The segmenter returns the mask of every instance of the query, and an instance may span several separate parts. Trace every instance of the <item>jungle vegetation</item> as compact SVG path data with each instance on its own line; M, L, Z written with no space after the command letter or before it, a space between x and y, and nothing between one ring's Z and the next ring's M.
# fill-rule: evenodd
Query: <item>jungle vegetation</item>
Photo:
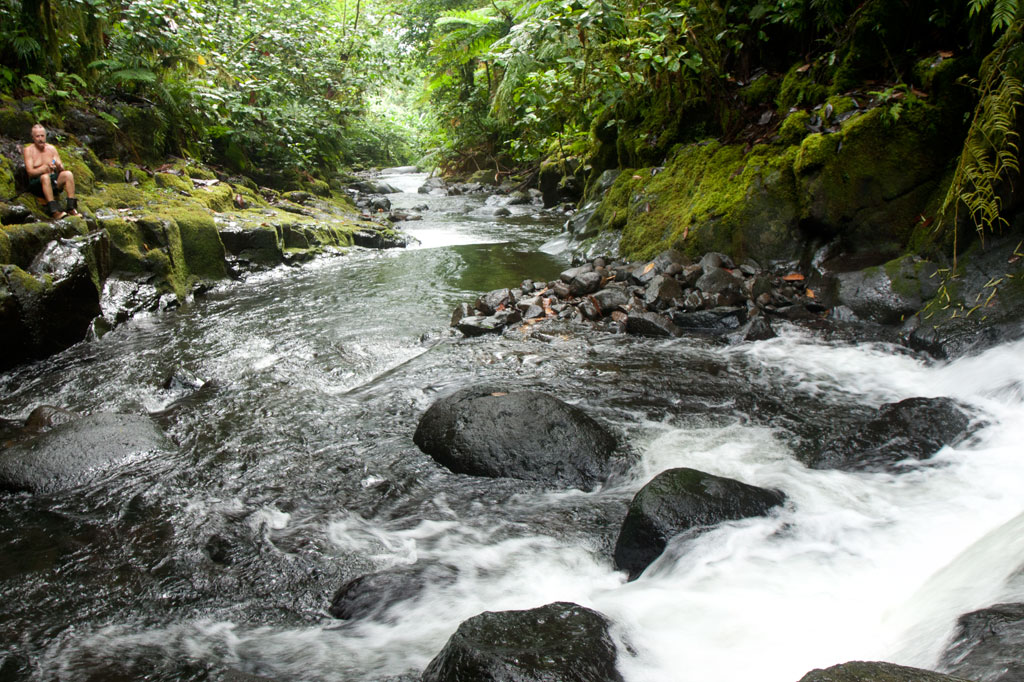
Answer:
M486 169L497 177L536 167L543 159L576 160L590 168L655 165L678 143L709 137L753 142L776 129L792 108L814 106L839 93L865 93L888 106L893 117L925 95L919 64L942 59L956 64L946 88L930 88L962 109L964 145L947 197L947 209L987 231L1001 226L1006 184L1019 175L1019 138L1024 66L1024 0L407 0L0 0L0 94L18 98L34 96L37 117L46 121L68 107L91 107L114 122L111 101L152 105L167 124L164 138L154 141L162 150L244 169L248 165L318 171L322 169L419 162L456 174Z

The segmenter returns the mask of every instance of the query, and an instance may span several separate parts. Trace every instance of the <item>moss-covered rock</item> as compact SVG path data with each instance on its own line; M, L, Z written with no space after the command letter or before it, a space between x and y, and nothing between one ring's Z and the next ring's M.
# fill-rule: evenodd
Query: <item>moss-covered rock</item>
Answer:
M945 112L922 102L905 103L898 118L882 107L858 113L850 101L840 115L835 112L844 98L834 98L831 133L808 133L809 113L796 111L787 118L775 143L747 148L712 141L679 146L663 169L623 170L588 222L587 240L595 237L593 230L621 232L618 247L624 257L644 259L672 247L695 257L713 250L766 261L803 257L806 246L838 238L849 251L878 251L878 262L900 255L933 211L942 195L949 160L959 144Z
M4 200L12 198L16 195L15 182L13 168L6 158L0 157L0 200Z
M793 65L783 78L779 85L778 94L775 101L780 111L785 112L796 106L812 106L824 101L828 95L828 86L816 80L822 69L801 63Z
M155 183L157 187L171 189L183 194L192 195L193 184L187 177L167 172L157 172L154 176Z
M624 224L619 250L628 257L646 259L668 248L675 248L696 257L710 250L768 259L792 256L795 242L793 234L797 216L792 167L796 150L791 148L780 154L777 148L759 145L746 155L741 146L711 142L686 146L678 152L662 173L653 174L648 171L620 175L607 199L612 205L600 207L604 223L612 228Z
M64 220L56 222L39 222L16 225L8 225L0 228L6 247L0 247L6 256L0 263L10 263L26 269L47 244L59 238L67 238L88 233L85 222L81 220Z
M799 144L802 139L809 134L809 123L811 119L811 114L803 110L799 110L789 114L784 120L777 135L777 140L780 144L787 145Z
M907 244L923 213L942 191L939 182L956 147L956 139L942 123L942 114L929 105L919 104L905 109L897 121L882 107L849 118L830 140L811 135L808 139L811 143L801 157L807 161L795 169L800 194L801 224L818 237L840 236L849 249L873 249L897 256Z

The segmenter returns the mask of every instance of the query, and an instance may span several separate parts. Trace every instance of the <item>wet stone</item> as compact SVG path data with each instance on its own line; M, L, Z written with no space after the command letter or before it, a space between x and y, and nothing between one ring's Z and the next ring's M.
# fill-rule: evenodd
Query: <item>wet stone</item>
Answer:
M626 327L628 333L642 336L657 337L671 337L680 335L680 330L666 317L657 313L649 312L628 313Z
M672 303L673 299L680 298L683 296L683 290L677 281L669 277L658 275L651 280L646 289L644 299L646 305L650 307L655 306L662 309Z
M508 306L511 300L511 293L509 289L499 289L488 292L480 297L479 297L475 304L474 308L484 315L491 315L500 310Z
M570 288L573 295L578 296L586 295L597 291L600 286L601 280L601 275L593 271L589 271L580 274L572 280Z
M608 286L593 294L593 297L603 311L608 312L620 307L627 307L632 301L632 297L620 286Z

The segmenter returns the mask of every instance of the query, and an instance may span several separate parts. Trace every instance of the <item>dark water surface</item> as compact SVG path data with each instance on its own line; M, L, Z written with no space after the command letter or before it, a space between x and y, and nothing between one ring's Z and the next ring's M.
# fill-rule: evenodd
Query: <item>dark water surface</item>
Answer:
M404 225L422 244L406 250L360 251L252 276L175 312L141 318L47 360L0 375L0 418L24 419L35 405L151 415L179 447L177 452L135 460L78 489L56 495L0 496L0 680L220 680L229 669L285 680L376 680L420 673L461 621L482 611L534 607L556 600L575 601L612 617L619 641L633 649L619 661L627 680L741 680L755 664L767 681L795 680L811 668L862 657L933 666L957 614L1018 593L1011 576L1024 551L1001 536L1015 528L1024 469L1014 449L1021 436L1021 384L1018 343L965 362L939 366L891 348L821 343L793 329L771 342L733 347L690 340L654 341L595 333L569 325L551 328L547 340L521 333L463 340L447 329L454 305L493 288L554 277L568 262L541 250L562 219L524 206L504 220L483 216L483 199L410 194L391 195L397 208L428 202L427 220ZM451 475L417 450L411 439L420 415L438 397L469 383L493 379L549 392L579 405L614 429L637 459L629 474L594 493L548 491L535 484ZM806 471L792 453L842 411L916 395L951 395L971 403L993 423L966 449L940 452L943 467L919 467L902 476ZM671 466L690 466L785 491L791 504L776 517L733 523L670 551L634 584L612 568L610 551L629 500L643 482ZM343 623L326 614L332 593L346 581L372 571L415 564L442 567L449 577L368 619ZM165 379L182 368L208 381L196 393L163 389ZM984 560L984 580L973 557L994 533L1003 549ZM413 192L422 176L394 179Z

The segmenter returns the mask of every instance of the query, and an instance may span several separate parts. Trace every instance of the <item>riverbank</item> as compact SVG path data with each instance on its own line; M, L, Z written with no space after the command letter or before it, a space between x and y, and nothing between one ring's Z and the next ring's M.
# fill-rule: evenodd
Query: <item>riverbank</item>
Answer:
M277 189L258 185L249 177L225 174L193 161L175 158L154 166L110 160L101 161L87 144L58 126L52 129L49 140L58 147L66 167L75 174L81 216L52 221L18 176L22 144L18 135L32 126L29 117L0 117L0 222L0 369L51 355L91 335L99 335L137 314L175 307L222 281L237 278L254 269L306 262L323 253L341 252L350 247L387 248L405 245L405 239L389 220L372 208L357 209L358 191L348 187L357 179L341 175L328 182L310 176L292 181Z

